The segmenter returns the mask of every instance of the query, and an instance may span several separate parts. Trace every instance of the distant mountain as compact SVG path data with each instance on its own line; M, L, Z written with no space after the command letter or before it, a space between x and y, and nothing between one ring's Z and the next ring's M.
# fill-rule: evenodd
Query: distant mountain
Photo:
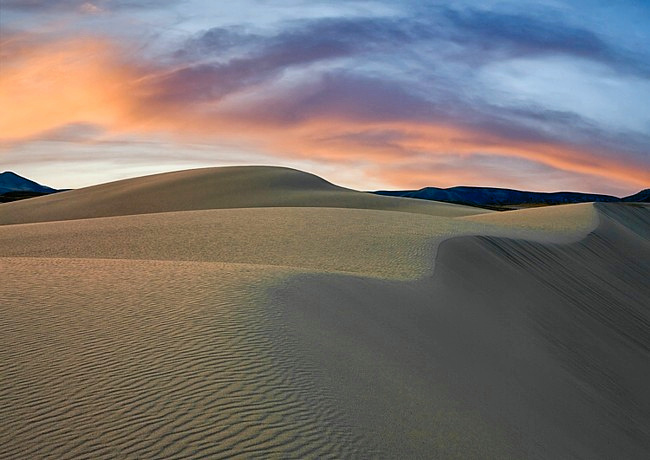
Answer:
M59 190L44 186L10 171L7 171L0 174L0 202L14 201L20 199L28 198L56 192Z
M621 200L625 202L650 202L650 189L645 189L633 195L626 197L622 198Z
M26 191L42 193L52 193L58 190L45 186L44 186L10 171L0 173L0 194L3 194L7 192L22 191Z
M624 199L608 195L590 194L575 192L558 192L550 193L523 191L499 188L459 186L445 189L433 187L428 187L417 190L395 191L378 191L373 193L381 195L407 197L498 209L509 209L533 206L566 204L587 202L648 201L650 193L650 188Z

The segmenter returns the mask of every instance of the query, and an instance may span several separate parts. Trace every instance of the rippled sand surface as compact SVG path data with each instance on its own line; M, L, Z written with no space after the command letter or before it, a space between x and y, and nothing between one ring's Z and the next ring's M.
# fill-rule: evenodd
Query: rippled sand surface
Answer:
M245 457L312 458L357 456L362 445L328 394L315 386L314 369L298 360L284 326L277 321L277 313L264 302L265 285L285 272L264 267L237 264L84 259L0 258L2 310L0 362L2 381L0 386L1 456L13 458L84 458Z

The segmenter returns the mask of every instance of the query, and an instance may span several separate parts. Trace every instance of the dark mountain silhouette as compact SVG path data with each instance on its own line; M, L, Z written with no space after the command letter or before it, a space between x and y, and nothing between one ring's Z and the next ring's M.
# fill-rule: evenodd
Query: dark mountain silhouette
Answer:
M44 186L10 171L7 171L0 174L0 193L3 193L17 191L27 191L43 193L52 193L58 190L45 186Z
M15 201L21 199L35 197L60 191L49 187L44 186L10 171L0 173L0 202L4 202Z
M377 191L372 193L382 195L407 197L498 209L505 209L517 207L566 204L588 202L616 202L620 201L633 202L647 202L650 198L650 188L631 196L620 198L608 195L592 194L573 192L558 192L550 193L523 191L499 188L458 186L445 189L433 187L428 187L417 190L393 191Z
M645 189L633 195L626 197L622 198L622 201L627 202L650 202L650 189Z

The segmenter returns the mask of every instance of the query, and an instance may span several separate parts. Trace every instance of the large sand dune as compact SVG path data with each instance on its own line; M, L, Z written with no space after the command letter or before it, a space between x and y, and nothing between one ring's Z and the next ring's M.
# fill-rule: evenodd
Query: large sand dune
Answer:
M119 181L7 204L0 206L0 224L8 224L89 218L163 212L229 208L272 207L334 207L404 211L431 215L456 216L480 214L488 211L465 206L403 198L385 197L355 191L336 186L314 175L287 168L261 167L236 167L208 168L167 173Z
M253 458L646 458L650 447L650 310L650 206L629 204L577 205L499 213L401 199L367 200L367 195L338 188L314 176L279 168L222 168L151 176L0 206L0 296L0 427L0 458L157 458L166 457Z

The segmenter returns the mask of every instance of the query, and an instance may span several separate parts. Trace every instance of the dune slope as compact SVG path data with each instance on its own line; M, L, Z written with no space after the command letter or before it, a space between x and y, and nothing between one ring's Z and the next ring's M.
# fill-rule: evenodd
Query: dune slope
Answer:
M458 232L454 220L418 214L357 209L323 208L279 208L221 209L162 213L79 220L0 226L0 256L63 257L117 259L211 261L292 267L310 271L339 271L392 278L410 278L430 269L431 240Z
M326 391L316 386L311 366L297 359L290 341L271 310L264 308L264 285L284 272L253 265L186 262L84 259L0 258L1 337L0 358L0 458L221 458L246 457L304 458L349 457L370 451L350 430L349 425Z
M539 241L573 241L583 238L596 225L597 216L591 203L544 209L487 215L485 219L457 219L411 213L358 209L300 207L219 209L195 211L185 211L0 226L0 256L13 257L84 258L194 261L240 263L291 267L305 271L344 272L390 279L409 279L424 276L433 268L433 256L439 243L449 237L468 235L515 235Z
M177 211L230 208L294 206L356 208L366 209L392 210L450 217L479 214L489 211L471 207L410 199L379 196L338 187L314 175L288 168L243 166L235 167L209 168L174 172L123 180L32 199L0 205L0 224L12 224Z
M323 372L362 432L390 458L645 458L650 448L650 398L646 389L650 380L650 288L647 282L650 271L650 207L599 204L600 226L584 240L568 244L544 243L500 237L473 236L450 239L440 245L433 276L413 282L393 282L339 275L304 275L276 289L274 302L283 306L292 331Z

